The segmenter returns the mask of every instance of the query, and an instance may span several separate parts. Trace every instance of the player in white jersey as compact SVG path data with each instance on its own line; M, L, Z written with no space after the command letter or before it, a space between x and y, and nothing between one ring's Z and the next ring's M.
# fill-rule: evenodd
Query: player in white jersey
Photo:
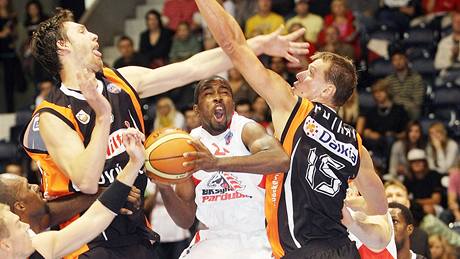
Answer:
M198 140L192 142L198 151L184 154L195 159L187 164L194 167L194 176L186 182L176 185L175 191L171 186L161 185L159 188L166 207L173 220L181 227L188 228L193 222L195 215L208 229L197 232L190 246L182 254L181 258L271 258L272 254L265 230L264 203L264 178L261 173L283 172L289 167L289 159L276 139L268 134L262 126L251 120L237 114L234 110L233 94L230 86L227 81L219 77L213 77L199 83L196 88L194 109L199 116L202 126L193 130L190 134Z

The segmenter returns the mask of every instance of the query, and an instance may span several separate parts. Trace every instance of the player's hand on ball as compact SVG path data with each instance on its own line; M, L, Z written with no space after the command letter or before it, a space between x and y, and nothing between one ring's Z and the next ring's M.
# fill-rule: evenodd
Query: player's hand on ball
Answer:
M122 140L128 154L130 158L130 162L132 162L139 166L139 169L144 164L145 160L145 151L143 143L144 140L145 142L145 136L138 130L134 128L128 128L123 134Z
M199 170L210 171L217 171L217 166L218 158L211 154L210 152L204 145L201 141L197 140L191 140L187 142L192 145L196 150L195 152L190 152L184 153L184 157L189 158L194 160L182 163L184 167L189 167L193 168L190 172L195 172Z

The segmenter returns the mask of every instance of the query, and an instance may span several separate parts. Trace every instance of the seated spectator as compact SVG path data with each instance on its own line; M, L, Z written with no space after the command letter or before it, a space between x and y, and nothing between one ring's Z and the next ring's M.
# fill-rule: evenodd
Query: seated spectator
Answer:
M10 174L23 177L25 176L22 166L18 163L12 162L13 163L8 163L5 167L5 172L6 174Z
M164 2L163 9L162 13L165 18L166 22L166 27L171 30L176 31L180 23L183 22L187 23L194 31L197 26L193 21L193 17L196 12L198 12L198 8L194 0L166 0Z
M240 101L236 102L235 109L235 110L238 114L247 118L252 118L253 113L252 112L251 107L251 103L246 99L241 99Z
M411 211L407 207L403 205L398 203L393 202L389 204L389 212L392 218L394 227L394 232L397 251L397 258L407 258L426 259L426 257L415 253L411 250L410 241L410 236L412 235L414 228L414 220Z
M296 16L290 19L286 23L286 27L290 29L292 25L298 23L302 25L306 29L305 36L306 41L313 43L317 42L318 35L321 31L323 27L323 19L318 15L309 12L309 0L296 0L296 4L295 8Z
M421 10L420 5L418 0L402 0L397 1L393 0L383 0L383 6L377 15L377 19L381 22L401 32L405 32L409 27L411 19L421 14Z
M211 33L205 21L199 12L196 12L193 17L195 24L196 24L201 28L204 45L206 44L206 41L211 39L215 42ZM217 0L224 8L226 12L233 16L235 15L235 4L230 0ZM205 47L204 48L205 50L210 49ZM217 46L217 43L214 44Z
M422 206L425 213L430 214L435 214L435 206L440 204L442 188L441 183L441 175L437 172L429 169L427 161L426 152L422 149L413 149L408 152L407 159L409 163L409 175L404 179L404 184L413 198L413 200Z
M146 58L150 68L155 68L168 64L167 63L172 42L172 38L171 31L163 27L161 16L156 10L149 10L145 16L146 23L147 29L141 33L140 37L139 48L139 52Z
M252 117L252 118L266 129L270 127L270 120L269 122L270 115L270 111L268 106L266 102L262 97L258 96L254 101L251 106L253 112Z
M193 35L188 24L182 21L177 28L177 30L173 40L172 46L169 54L170 62L174 63L175 62L179 62L187 59L197 53L201 51L201 45L195 35Z
M283 17L271 11L271 4L272 4L271 0L258 0L258 9L256 14L248 19L246 23L245 30L245 34L247 38L251 38L260 35L268 34L276 30L280 26L284 24L284 20Z
M460 163L457 161L457 166L449 170L449 175L448 188L447 195L448 209L443 211L440 216L440 219L444 221L447 224L455 222L460 222L460 202L459 204L460 198Z
M254 101L257 96L257 95L254 90L250 87L241 74L236 68L231 68L228 72L228 81L232 89L234 102L237 103L241 100L246 99L251 103Z
M239 24L241 28L244 28L247 20L256 13L257 9L257 1L253 0L236 0L235 3L235 18L236 20Z
M452 12L452 33L442 38L438 44L437 50L434 62L435 69L442 70L453 68L460 68L460 55L459 57L460 49L460 12Z
M357 22L356 26L357 26L358 31L369 31L376 27L376 22L375 15L380 7L380 0L351 0L353 1L348 1L347 5L348 7L356 18Z
M314 43L307 41L305 37L300 37L295 41L300 42L308 42L309 44L308 51L309 51L307 55L302 55L296 54L292 55L300 61L299 63L291 62L287 62L286 66L287 70L291 75L295 77L296 74L309 68L308 67L308 66L311 61L310 57L315 54L316 50L315 44L312 44ZM304 28L301 23L292 23L288 28L288 32L291 33L299 29ZM305 28L307 32L309 30Z
M146 57L136 52L135 52L132 39L127 36L121 36L117 43L118 52L119 51L121 56L117 59L115 61L113 65L113 67L117 69L122 67L129 66L139 66L148 67L148 63L144 57Z
M425 91L424 82L421 76L415 71L409 68L407 58L404 52L400 51L394 51L391 56L391 61L395 72L384 79L387 80L390 87L390 92L394 98L395 103L403 106L408 114L410 119L415 120L420 117Z
M460 11L460 1L456 0L422 0L422 6L424 13L428 14L435 13L443 12Z
M453 254L452 248L442 236L438 235L431 235L429 238L429 243L432 259L453 259L457 258L454 253Z
M201 126L201 123L199 118L193 107L189 105L184 108L183 111L182 111L185 118L185 129L187 132L191 132L191 130L200 126Z
M391 94L389 92L389 86L387 82L383 80L380 80L372 86L372 95L376 105L357 120L357 130L363 137L364 144L368 149L372 151L374 155L374 159L382 159L380 162L376 160L381 167L386 168L386 160L390 153L390 149L392 144L396 138L401 138L404 134L404 130L408 121L408 117L406 112L402 106L393 103Z
M286 63L284 59L280 57L271 57L270 62L270 69L279 75L291 84L297 79L291 80L289 77L289 75L286 68Z
M357 33L354 24L354 17L351 11L347 8L346 4L346 0L334 0L331 4L331 13L326 16L324 20L324 27L335 26L339 31L339 40L344 42L351 43L355 41ZM321 39L319 43L323 42ZM321 37L324 39L324 36Z
M333 26L329 26L325 28L324 33L324 44L319 49L319 51L325 51L334 53L342 56L347 57L353 60L355 59L355 55L353 46L347 43L343 42L339 40L339 30L337 27Z
M459 150L458 144L455 141L448 137L446 129L443 123L439 122L435 122L430 126L429 131L429 139L428 144L426 149L427 153L428 167L429 165L430 170L434 170L442 174L447 174L448 170L456 165L456 159L458 158Z
M185 120L183 115L178 111L177 111L173 102L169 97L162 97L157 100L156 106L156 116L154 122L154 130L158 130L168 128L184 128L185 124Z
M396 141L392 146L389 164L389 168L388 172L393 179L406 176L408 175L409 169L409 165L407 159L407 153L412 149L425 149L426 143L423 135L422 128L420 123L416 121L409 122L405 131L403 139Z
M25 11L26 9L26 15L24 23L24 26L27 32L28 37L31 37L33 33L37 28L39 23L49 18L48 17L43 11L43 8L41 2L37 0L29 0L26 4Z
M35 99L35 106L37 106L47 97L53 86L53 82L50 80L43 80L45 81L41 81L38 85L39 94L38 95Z
M430 252L428 242L428 234L424 230L419 227L419 220L422 220L423 215L419 218L414 214L414 229L412 234L410 237L410 247L415 253L420 254L430 259ZM409 198L409 194L406 187L399 181L392 180L386 182L384 186L387 199L389 203L395 202L403 205L412 210L411 205Z
M356 89L355 89L352 95L338 111L339 116L342 118L343 122L344 122L355 127L356 125L357 120L359 116L359 97Z

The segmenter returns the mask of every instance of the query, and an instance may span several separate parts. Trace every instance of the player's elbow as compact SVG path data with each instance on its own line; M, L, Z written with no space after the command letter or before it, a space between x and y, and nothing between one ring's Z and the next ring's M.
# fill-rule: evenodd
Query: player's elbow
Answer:
M289 170L290 164L290 159L288 155L287 155L283 150L279 156L279 167L280 167L278 171L281 172L287 172Z
M88 194L96 194L98 191L98 182L95 182L83 181L77 184L76 183L76 187L83 193Z

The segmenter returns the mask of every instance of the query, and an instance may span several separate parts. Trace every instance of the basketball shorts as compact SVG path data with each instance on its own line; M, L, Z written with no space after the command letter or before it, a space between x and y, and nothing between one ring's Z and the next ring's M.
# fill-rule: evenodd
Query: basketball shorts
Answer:
M358 250L357 250L355 242L350 240L347 238L342 238L344 239L334 240L320 241L309 244L309 245L293 251L282 258L283 259L305 259L309 258L322 259L359 259L360 257Z

